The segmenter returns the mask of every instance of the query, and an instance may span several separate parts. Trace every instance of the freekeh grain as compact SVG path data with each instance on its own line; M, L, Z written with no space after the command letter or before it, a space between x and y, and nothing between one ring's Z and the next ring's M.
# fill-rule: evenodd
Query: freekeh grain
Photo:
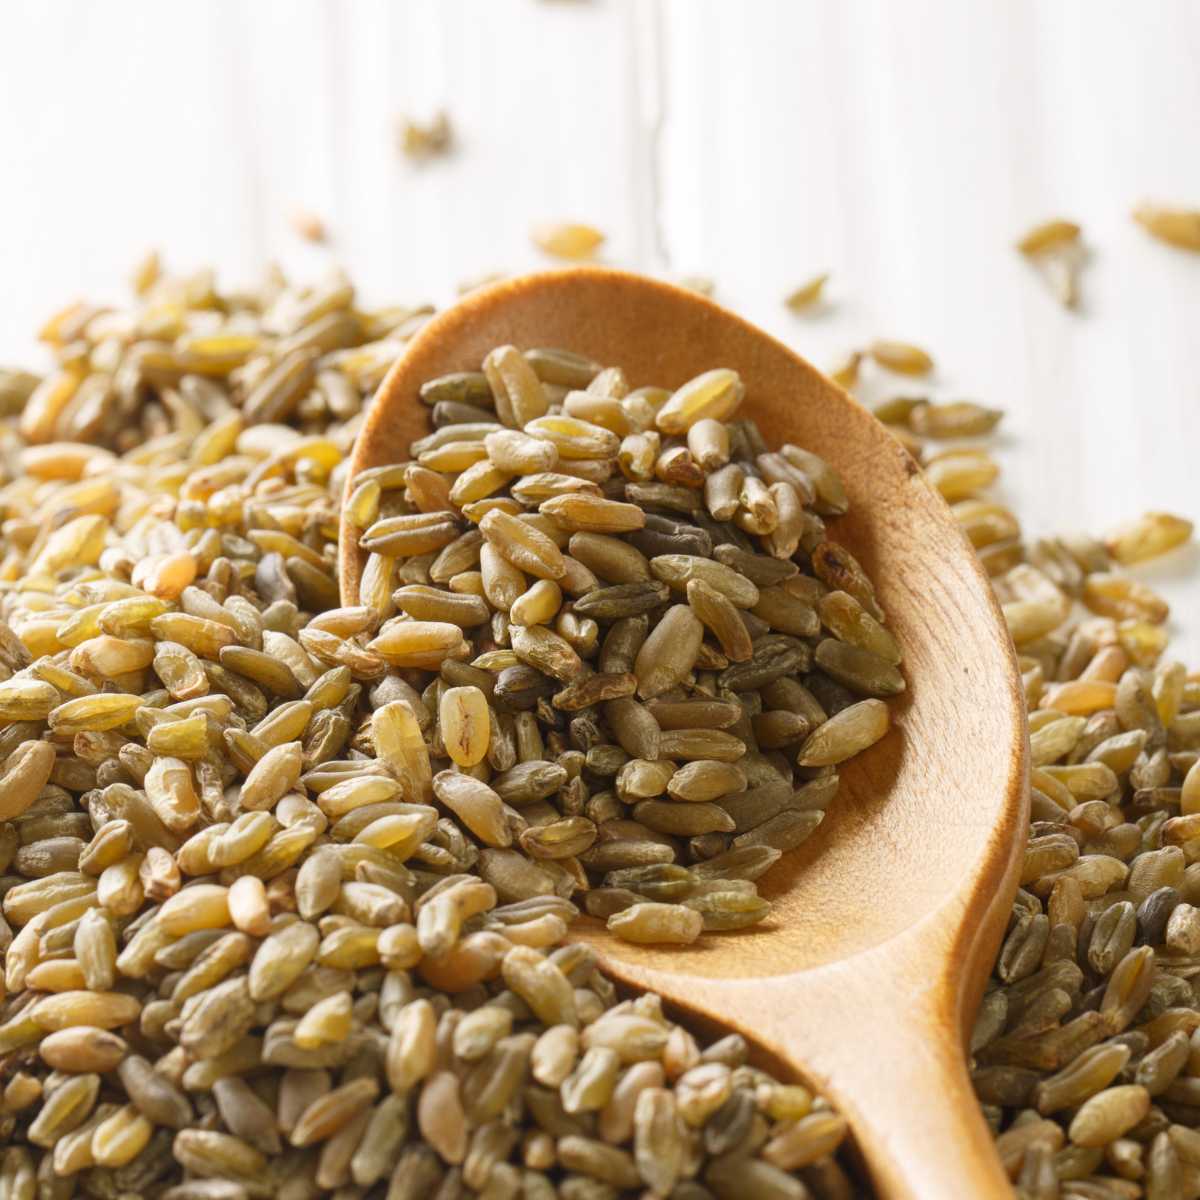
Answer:
M620 1003L588 954L559 944L580 906L649 932L733 929L767 915L752 882L814 826L838 786L831 768L798 763L808 739L854 707L847 685L875 690L899 657L863 569L820 532L845 506L824 468L797 448L764 461L736 420L728 379L691 390L658 422L672 396L553 350L523 354L549 399L532 434L503 424L485 372L427 388L439 426L417 453L458 455L421 469L452 478L487 458L495 434L499 459L455 500L424 474L387 467L360 484L361 531L382 540L361 610L340 610L330 587L344 465L363 403L424 313L360 308L344 279L303 290L273 277L255 297L215 296L210 278L160 276L147 284L134 333L110 314L62 315L47 330L62 371L74 370L71 321L119 368L47 388L25 424L40 441L4 494L11 515L46 531L5 526L0 785L9 923L3 1044L18 1069L6 1094L4 1184L67 1168L84 1194L248 1195L307 1171L320 1188L390 1184L396 1197L491 1181L494 1188L642 1188L799 1196L795 1168L820 1197L851 1194L830 1154L842 1137L841 1120L745 1065L743 1045L711 1079L673 1047L693 1042L647 996ZM1162 606L1117 567L1180 540L1183 526L1152 516L1110 546L1075 537L1024 544L1014 517L983 498L988 463L971 452L939 470L972 541L1011 556L993 578L1004 605L1047 604L1057 621L1020 645L1041 762L1024 891L974 1042L976 1083L1014 1179L1031 1194L1110 1194L1139 1163L1151 1195L1183 1195L1199 1160L1190 1047L1195 1028L1194 812L1197 680L1163 658ZM638 697L635 662L659 616L694 599L704 634L692 666L661 693ZM990 409L912 405L902 417L912 437L982 436ZM490 512L515 519L535 556L512 563L476 529ZM712 805L736 828L679 838L660 828ZM789 550L778 491L786 482L806 518ZM55 710L98 694L136 697L129 715L94 705ZM737 486L712 492L692 473L733 470ZM645 525L613 529L616 503L640 507ZM319 359L287 368L291 339L315 346ZM221 344L202 329L216 311L237 331ZM871 658L817 655L823 637ZM414 622L452 627L407 638L391 631ZM419 608L438 596L462 623ZM754 650L740 663L733 614ZM677 1130L698 1119L696 1144Z
M714 368L674 390L630 387L623 374L564 350L506 346L485 355L480 369L427 382L421 396L446 416L435 436L414 444L414 454L482 435L487 461L471 455L443 462L448 497L423 514L406 465L388 468L395 482L379 499L380 519L361 534L363 548L388 550L404 574L432 551L440 558L393 594L402 616L383 618L370 645L397 668L437 673L422 697L433 719L433 735L416 775L428 778L430 753L456 764L433 781L436 798L491 852L520 849L557 880L519 886L612 887L612 871L662 862L672 836L688 841L681 861L719 855L739 836L791 847L820 824L820 809L789 818L786 809L805 803L803 744L816 760L844 761L887 731L883 704L841 719L848 732L824 748L820 732L830 719L815 701L802 712L768 711L756 690L803 673L874 696L902 690L898 653L862 568L825 537L823 519L846 512L847 496L830 464L796 445L768 455L751 424L729 425L745 392L735 371ZM673 773L693 762L733 763L750 751L774 783L770 804L717 793L681 805L663 798ZM737 731L680 727L664 733L645 701L704 702L711 695L754 706ZM769 905L723 896L702 905L708 929L748 924L767 916ZM848 591L823 642L816 604L835 580ZM680 939L668 922L635 922L627 912L611 928ZM731 468L738 457L736 488L705 493L706 472ZM462 608L461 631L433 650L433 630ZM651 469L643 471L622 438L650 437ZM451 543L428 544L427 530L443 527L463 554L439 569ZM823 579L801 574L804 538L821 547L812 567ZM691 935L699 911L683 906L675 918ZM401 820L397 815L358 836L375 838ZM492 857L489 869L515 870L515 859ZM706 498L723 506L699 525ZM470 397L470 413L438 409ZM525 785L544 775L546 787L527 794ZM730 566L718 557L725 549L742 555ZM616 795L605 797L605 780L616 780ZM498 427L476 419L494 411Z
M16 373L20 475L7 483L0 616L0 847L7 875L3 1047L16 1072L5 1092L3 1185L23 1196L29 1171L85 1194L231 1198L289 1189L387 1186L394 1197L456 1186L539 1189L641 1189L703 1173L707 1152L663 1135L670 1122L633 1113L642 1086L657 1086L701 1133L730 1102L749 1112L759 1091L779 1087L732 1046L711 1085L685 1074L697 1046L648 996L620 1002L589 951L562 943L588 892L632 897L612 912L634 937L681 941L765 918L754 884L779 851L729 842L755 819L727 811L746 790L745 757L803 798L804 780L777 748L769 766L749 724L732 733L752 681L723 679L729 662L811 664L803 633L773 633L749 576L774 583L793 575L811 492L828 516L845 508L829 467L801 451L762 482L729 423L743 392L734 372L718 372L675 391L630 385L621 372L561 350L501 348L477 371L431 381L423 390L435 431L413 448L416 462L378 469L353 483L347 511L369 553L359 604L340 607L333 580L339 505L364 402L428 310L362 307L344 276L297 288L274 271L257 292L218 293L210 275L172 276L154 264L130 313L63 311L45 329L59 368L42 381ZM750 561L731 568L706 558L724 535L702 514L704 473L740 458L726 543ZM636 1013L640 1040L578 1046L580 1031ZM670 608L691 632L684 651L649 635ZM625 1115L593 1128L619 1094ZM782 726L774 720L772 745L795 751ZM693 829L677 847L663 829Z

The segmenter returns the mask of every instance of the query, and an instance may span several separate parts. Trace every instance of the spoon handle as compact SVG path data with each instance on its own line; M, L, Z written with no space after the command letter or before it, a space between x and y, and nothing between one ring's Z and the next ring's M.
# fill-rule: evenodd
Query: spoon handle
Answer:
M892 1007L887 1004L888 992L881 989L873 1001L846 1006L844 1019L849 1027L853 1015L861 1018L859 1037L838 1035L813 1055L810 1045L801 1048L795 1064L828 1077L831 1096L847 1116L880 1200L1010 1200L1013 1194L969 1079L958 1028L931 1008L929 995L914 994Z
M1013 1193L969 1079L962 1037L963 995L953 977L930 978L911 957L883 951L815 971L725 986L718 1001L731 1021L801 1077L812 1081L847 1118L880 1200L1011 1200Z

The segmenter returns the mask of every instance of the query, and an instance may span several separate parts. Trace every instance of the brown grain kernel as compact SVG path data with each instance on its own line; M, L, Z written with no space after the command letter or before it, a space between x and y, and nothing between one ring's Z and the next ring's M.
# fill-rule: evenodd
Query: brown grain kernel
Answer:
M1138 206L1133 213L1134 219L1154 237L1173 246L1189 250L1200 251L1200 211L1145 203Z
M877 340L871 344L868 351L875 362L891 371L907 375L926 375L933 369L933 360L925 351L916 346L907 343L883 340Z
M785 300L786 306L794 312L802 312L810 308L820 300L823 289L829 277L825 272L815 276L789 293Z
M1076 223L1063 219L1052 219L1034 226L1017 243L1017 247L1023 254L1032 255L1059 248L1066 244L1074 242L1080 237L1081 229Z
M1145 1089L1135 1084L1107 1089L1092 1097L1077 1112L1070 1125L1070 1137L1075 1144L1083 1146L1105 1146L1129 1130L1146 1115L1150 1105L1150 1097Z
M638 694L644 698L652 698L670 689L682 680L693 668L703 635L703 627L690 607L683 605L675 605L669 609L644 643L638 652L633 671L638 681Z
M546 253L555 257L573 260L591 258L604 240L604 235L599 230L585 224L562 222L547 222L535 226L531 235L535 245Z
M490 736L487 701L483 693L476 687L448 688L443 694L440 706L440 731L447 753L459 766L470 767L481 761L487 753Z
M798 761L803 766L831 765L841 762L867 748L886 734L889 724L888 710L880 700L864 700L845 709L817 728L806 740L800 750Z
M699 913L677 905L642 902L609 917L607 927L624 940L641 943L669 943L688 944L696 940L703 927L703 919Z

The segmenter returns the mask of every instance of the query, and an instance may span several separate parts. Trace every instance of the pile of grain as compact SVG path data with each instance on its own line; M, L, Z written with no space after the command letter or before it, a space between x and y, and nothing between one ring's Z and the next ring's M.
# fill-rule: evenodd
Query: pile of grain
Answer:
M416 689L441 661L396 668L387 648L405 630L374 606L340 608L333 571L344 468L364 403L426 310L360 308L345 278L296 289L275 275L254 293L219 293L209 274L163 278L152 258L137 273L138 302L128 311L73 304L41 331L56 360L49 374L0 373L0 883L5 992L0 1004L0 1196L226 1200L263 1196L565 1198L847 1197L852 1189L833 1157L845 1123L804 1087L783 1085L746 1064L746 1045L735 1035L705 1046L647 995L621 1002L586 947L563 943L581 881L548 847L581 827L530 819L538 775L504 759L489 788L476 765L432 773L443 750L471 760L481 728L473 667L450 654L427 702ZM587 805L588 752L570 744L549 759L557 791ZM487 722L491 758L516 751L520 702ZM747 868L777 851L730 849L722 895L744 896ZM619 775L625 755L612 746L592 764ZM403 605L421 589L394 563ZM477 789L509 797L481 817ZM387 515L366 523L367 536L386 536ZM571 636L587 639L589 617L577 615ZM370 513L371 487L354 500Z

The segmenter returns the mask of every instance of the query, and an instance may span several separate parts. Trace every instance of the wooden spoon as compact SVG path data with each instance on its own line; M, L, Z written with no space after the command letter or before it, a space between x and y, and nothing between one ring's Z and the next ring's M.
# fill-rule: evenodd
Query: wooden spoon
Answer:
M596 922L578 921L576 935L592 942L615 979L654 991L686 1012L739 1032L760 1047L760 1060L808 1079L845 1113L879 1194L907 1200L981 1200L1012 1195L968 1078L963 1046L1012 904L1028 815L1027 745L1021 684L1008 635L985 575L945 505L908 455L862 407L784 345L697 294L617 270L578 268L523 277L473 293L431 321L410 343L374 398L352 458L349 486L363 469L407 460L410 442L428 431L427 410L417 400L420 383L448 372L475 369L494 345L559 346L623 368L633 383L675 386L716 365L736 368L746 384L745 414L756 419L769 445L792 441L823 456L841 472L852 507L830 527L869 572L903 651L909 690L892 706L897 728L842 770L842 789L817 833L764 877L761 891L775 903L769 923L741 933L707 936L691 947L640 947L616 941ZM364 556L344 523L339 566L343 603L356 604Z

